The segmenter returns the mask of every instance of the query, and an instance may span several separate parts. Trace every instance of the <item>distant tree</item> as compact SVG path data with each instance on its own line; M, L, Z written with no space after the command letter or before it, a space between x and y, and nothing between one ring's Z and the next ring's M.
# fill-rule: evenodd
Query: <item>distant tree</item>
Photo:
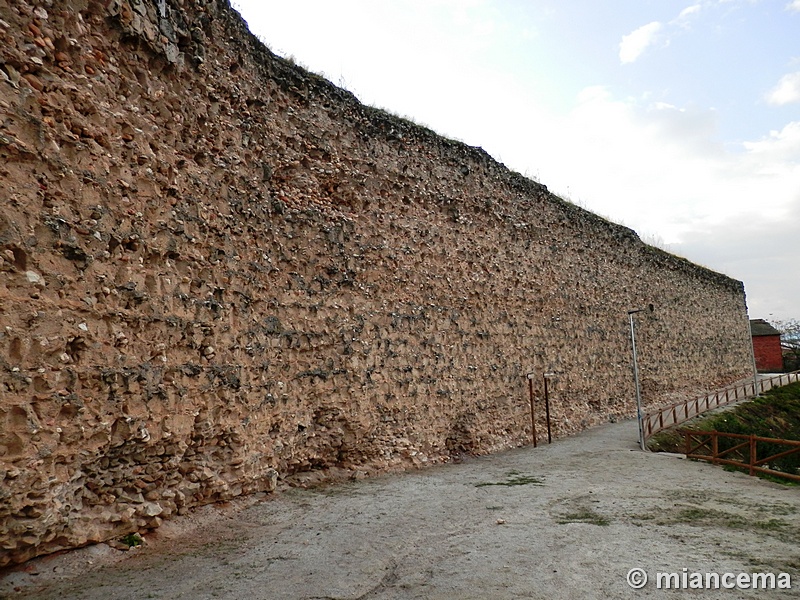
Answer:
M774 321L770 324L782 333L781 340L783 351L785 371L792 371L800 369L800 320L796 319L781 321Z

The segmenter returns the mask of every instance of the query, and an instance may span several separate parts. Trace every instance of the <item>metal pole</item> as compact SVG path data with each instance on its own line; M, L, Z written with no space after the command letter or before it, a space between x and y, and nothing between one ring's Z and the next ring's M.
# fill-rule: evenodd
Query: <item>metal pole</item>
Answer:
M635 338L635 329L633 316L637 311L629 311L629 316L631 336L633 361L634 375L636 394L637 410L638 432L638 438L640 449L644 451L645 447L643 431L641 400L641 394L639 377L638 362Z
M758 373L753 342L752 333L752 329L750 324L749 315L748 316L746 305L745 306L745 319L747 323L747 330L750 342L750 348L751 352L750 355L752 360L753 372L753 380L754 384L753 391L754 397L757 393L756 389L758 384Z
M529 384L530 409L531 413L532 435L534 448L538 447L537 446L537 440L535 420L535 411L533 383L533 373L527 374Z
M546 418L548 438L548 444L550 444L552 440L551 431L551 424L549 403L548 382L548 374L543 375L544 385L545 404L546 414Z

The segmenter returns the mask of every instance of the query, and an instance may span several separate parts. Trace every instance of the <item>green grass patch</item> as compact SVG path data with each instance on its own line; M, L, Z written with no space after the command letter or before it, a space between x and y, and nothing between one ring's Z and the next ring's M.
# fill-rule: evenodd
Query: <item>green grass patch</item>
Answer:
M606 526L610 524L610 520L595 512L588 508L584 508L574 512L566 514L557 521L558 524L564 524L577 523L590 524L600 526Z
M794 527L784 519L774 518L760 519L711 508L695 507L685 507L678 510L671 515L667 514L663 525L675 524L679 523L693 526L706 527L713 527L764 533L789 542L797 539L797 534Z
M523 474L517 471L509 471L506 475L506 480L497 482L482 482L474 485L475 487L506 486L539 485L543 485L543 480L537 477Z
M139 533L129 533L120 539L121 542L129 547L134 547L139 546L143 543L143 539Z

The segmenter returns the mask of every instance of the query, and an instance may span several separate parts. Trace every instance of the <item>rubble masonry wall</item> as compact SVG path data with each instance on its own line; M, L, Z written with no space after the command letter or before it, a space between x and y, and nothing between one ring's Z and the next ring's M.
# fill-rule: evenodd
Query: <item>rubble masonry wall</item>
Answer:
M358 102L351 94L267 51L225 1L170 0L0 0L0 466L0 565L158 525L163 519L202 504L275 488L276 480L318 470L356 476L449 461L462 454L487 453L531 442L526 374L549 372L558 373L551 396L556 437L635 413L627 310L654 303L656 312L638 318L643 397L649 407L738 379L752 372L743 284L644 244L632 231L571 205L475 149Z

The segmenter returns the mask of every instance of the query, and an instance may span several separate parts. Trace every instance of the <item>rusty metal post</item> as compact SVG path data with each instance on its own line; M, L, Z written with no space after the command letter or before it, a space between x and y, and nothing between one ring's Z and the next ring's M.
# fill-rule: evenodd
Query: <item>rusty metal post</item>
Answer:
M543 374L544 386L545 405L546 415L546 419L548 438L548 444L552 443L551 427L551 423L549 402L548 383L548 377L552 374L547 373Z
M530 410L531 414L532 434L533 444L534 448L538 447L537 446L537 438L535 420L535 403L534 399L533 378L534 373L528 373L527 376L529 383Z

